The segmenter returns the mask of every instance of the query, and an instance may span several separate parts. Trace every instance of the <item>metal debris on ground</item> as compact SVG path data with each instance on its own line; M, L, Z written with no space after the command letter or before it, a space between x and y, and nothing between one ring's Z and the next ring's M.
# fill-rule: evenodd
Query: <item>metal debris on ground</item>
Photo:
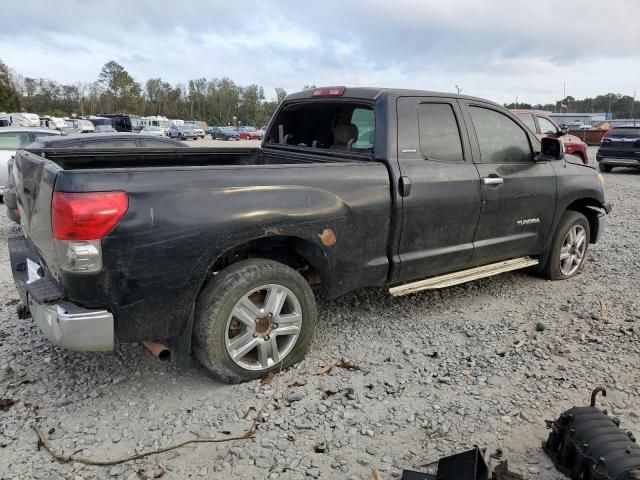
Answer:
M430 472L404 471L401 480L489 480L489 474L490 470L488 462L489 458L484 455L483 451L476 446L471 450L441 458L438 462L425 466ZM494 470L491 477L492 480L521 480L525 477L508 471L508 462L504 459Z
M543 448L558 470L573 480L640 480L640 446L636 445L633 433L620 429L619 419L610 417L607 411L595 407L598 392L606 397L606 388L599 387L592 391L590 407L574 407L566 411L555 421L547 421L547 426L551 431Z

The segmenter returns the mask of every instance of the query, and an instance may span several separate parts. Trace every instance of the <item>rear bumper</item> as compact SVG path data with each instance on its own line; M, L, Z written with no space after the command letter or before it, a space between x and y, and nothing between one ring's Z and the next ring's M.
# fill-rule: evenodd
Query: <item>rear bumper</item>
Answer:
M629 167L640 167L640 158L636 159L637 158L623 158L607 157L603 157L598 159L598 163L610 166Z
M20 227L14 227L9 231L8 240L12 271L17 289L24 304L28 306L33 318L43 333L52 343L68 349L83 351L109 351L113 349L114 339L114 321L112 313L102 309L87 309L66 300L57 282L42 274L43 270L39 264L37 256L30 247L29 242L23 237Z

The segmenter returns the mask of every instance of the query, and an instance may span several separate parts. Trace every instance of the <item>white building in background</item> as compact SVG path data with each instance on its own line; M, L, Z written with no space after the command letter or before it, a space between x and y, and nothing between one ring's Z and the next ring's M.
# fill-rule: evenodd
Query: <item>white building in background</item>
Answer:
M562 125L578 124L591 125L595 123L607 121L607 113L551 113L550 116L557 124Z

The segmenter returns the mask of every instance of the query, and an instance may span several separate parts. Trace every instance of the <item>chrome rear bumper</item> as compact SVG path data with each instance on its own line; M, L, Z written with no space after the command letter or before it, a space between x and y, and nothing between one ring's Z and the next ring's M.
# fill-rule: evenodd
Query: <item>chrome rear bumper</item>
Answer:
M83 351L109 351L113 349L114 341L114 319L111 313L103 309L86 309L66 300L58 283L47 277L43 277L37 255L18 227L14 227L8 233L8 240L12 271L15 283L23 302L29 309L34 320L44 334L52 343L69 349Z
M105 310L91 310L80 307L70 302L62 302L55 304L49 304L37 303L32 297L28 295L28 305L32 316L43 333L52 343L69 349L83 351L109 351L113 349L114 323L112 314Z

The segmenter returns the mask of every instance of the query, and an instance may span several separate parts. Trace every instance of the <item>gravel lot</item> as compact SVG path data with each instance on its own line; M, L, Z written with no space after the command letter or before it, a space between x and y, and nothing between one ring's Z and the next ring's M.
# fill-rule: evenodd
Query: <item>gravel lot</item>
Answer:
M474 444L504 451L512 470L534 479L561 479L539 447L547 432L543 423L573 405L586 405L593 385L604 384L610 390L605 405L622 420L622 426L640 434L640 325L639 298L640 272L639 171L606 174L607 197L615 204L603 242L590 249L584 273L566 282L551 283L519 271L445 290L392 299L383 289L367 289L319 306L320 324L308 359L266 386L258 381L232 386L216 383L199 367L182 370L154 358L140 345L119 345L113 354L67 352L49 344L30 320L18 320L12 303L17 297L9 269L6 236L9 223L0 205L0 289L0 397L17 401L0 415L0 479L81 479L196 478L281 479L322 478L372 479L371 468L376 468L383 479L399 478L402 468L418 469L444 455L459 452ZM100 459L115 458L197 436L219 437L245 432L259 408L275 391L274 400L267 408L254 440L195 445L112 467L56 463L44 449L37 451L37 439L30 425L37 421L54 445L68 453L81 450L84 456ZM319 367L344 359L355 363L359 369L334 368L327 374L318 374ZM542 322L545 331L536 331L537 322Z

